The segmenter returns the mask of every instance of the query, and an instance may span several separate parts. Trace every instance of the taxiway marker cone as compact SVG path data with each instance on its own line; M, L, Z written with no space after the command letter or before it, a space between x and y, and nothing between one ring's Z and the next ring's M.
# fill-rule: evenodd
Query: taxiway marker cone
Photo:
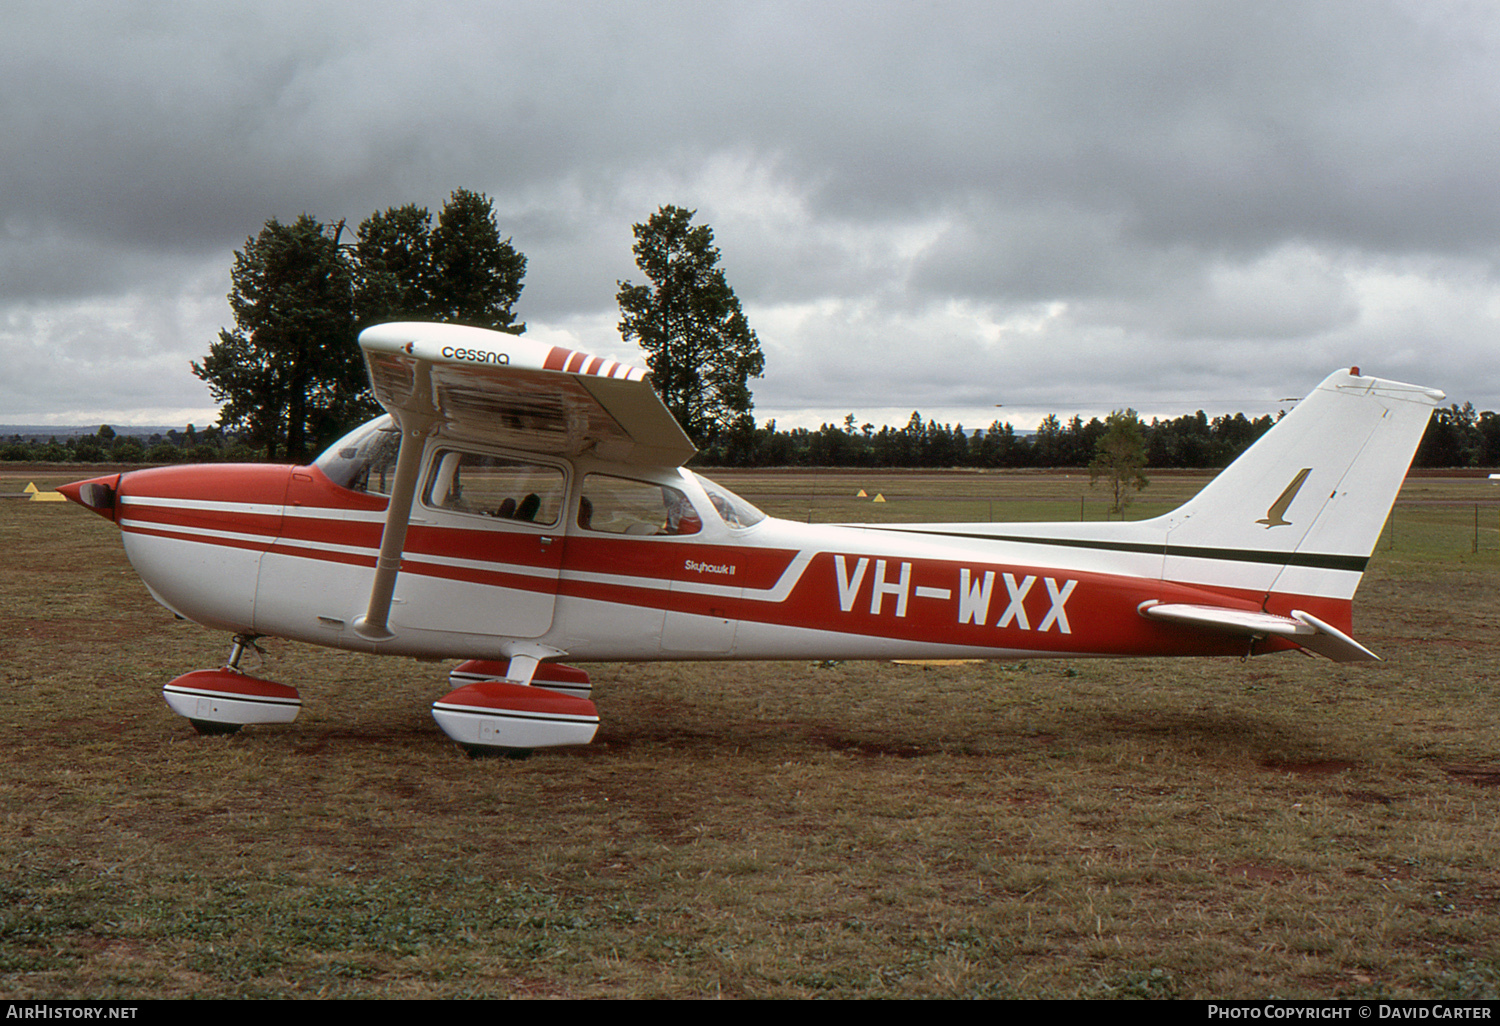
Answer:
M42 501L47 502L66 501L64 496L60 493L55 491L44 492L39 490L34 483L29 483L24 490L29 496L30 501Z

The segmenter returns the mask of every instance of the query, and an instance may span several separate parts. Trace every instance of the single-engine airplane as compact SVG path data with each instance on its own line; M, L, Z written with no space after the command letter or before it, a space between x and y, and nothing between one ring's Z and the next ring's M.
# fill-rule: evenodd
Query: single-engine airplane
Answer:
M445 733L474 754L591 742L599 722L587 673L570 664L596 661L1201 656L1243 656L1298 649L1346 662L1379 658L1351 636L1351 601L1440 391L1361 375L1357 367L1335 372L1188 503L1160 517L1135 522L816 525L778 520L683 465L696 451L639 368L517 336L455 325L396 323L369 328L359 336L375 394L388 413L348 434L308 466L220 465L164 467L109 475L63 486L64 495L118 524L128 556L152 595L171 612L235 637L225 666L186 674L165 685L166 702L206 734L295 719L301 705L297 689L240 671L243 650L264 635L365 652L462 661L432 713Z

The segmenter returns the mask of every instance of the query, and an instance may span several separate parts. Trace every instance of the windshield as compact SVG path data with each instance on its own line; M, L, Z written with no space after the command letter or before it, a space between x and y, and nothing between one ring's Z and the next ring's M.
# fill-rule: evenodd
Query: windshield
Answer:
M765 519L766 515L756 507L726 488L699 475L693 475L707 494L715 510L723 521L731 528L747 528Z
M336 485L356 491L387 494L394 475L400 440L400 430L394 424L390 416L386 415L359 427L332 445L313 464Z

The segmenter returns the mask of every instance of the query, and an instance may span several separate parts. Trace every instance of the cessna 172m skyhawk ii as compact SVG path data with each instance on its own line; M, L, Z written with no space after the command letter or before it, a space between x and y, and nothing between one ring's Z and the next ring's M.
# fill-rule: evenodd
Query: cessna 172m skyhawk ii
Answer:
M586 672L558 661L1237 656L1301 648L1343 662L1378 658L1351 636L1351 600L1440 392L1341 370L1329 376L1266 435L1180 509L1150 520L1111 523L818 525L779 521L682 465L695 450L638 368L516 336L457 326L400 322L369 328L360 338L376 396L389 414L352 432L308 466L222 465L172 467L109 475L64 486L66 496L119 524L128 556L153 596L175 614L235 635L226 666L185 674L165 686L167 704L206 733L296 718L298 691L239 671L243 648L264 635L365 652L465 661L449 675L456 688L432 707L440 727L472 753L589 743L599 723Z

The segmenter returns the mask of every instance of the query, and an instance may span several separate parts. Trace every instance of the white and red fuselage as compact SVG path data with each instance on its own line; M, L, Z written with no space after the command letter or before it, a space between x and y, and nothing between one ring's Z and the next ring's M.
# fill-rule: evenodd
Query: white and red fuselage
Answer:
M637 368L509 335L453 325L398 323L368 329L360 336L376 397L391 414L350 433L309 466L206 465L134 471L67 485L64 494L119 524L129 558L156 599L181 616L237 635L235 652L222 670L191 673L167 686L168 703L204 729L294 717L295 690L239 674L237 658L248 638L270 635L356 651L473 661L452 674L464 686L434 705L440 724L461 743L510 749L587 741L598 722L592 703L551 693L578 684L558 661L1060 657L1248 655L1299 647L1345 662L1379 658L1351 637L1351 601L1440 391L1360 375L1357 367L1333 373L1196 497L1167 515L1129 523L814 525L777 520L682 466L695 450Z
M510 643L523 638L566 654L569 661L935 657L1243 655L1245 640L1143 617L1141 603L1207 605L1283 614L1303 609L1348 632L1349 599L1232 585L1244 554L1207 554L1199 581L1166 580L1165 548L1085 540L1071 543L1064 533L1032 542L1000 525L955 525L942 533L915 527L809 525L767 518L750 527L733 528L717 517L695 474L678 469L595 468L678 488L700 509L702 528L692 535L617 535L583 530L574 515L547 526L469 515L421 505L413 510L391 612L392 638L372 642L353 629L369 595L388 498L335 486L314 466L204 465L132 472L111 479L126 552L154 597L180 616L233 633L277 636L346 649L438 658L507 658ZM559 460L570 486L580 469ZM1345 557L1348 572L1362 570L1364 559Z

